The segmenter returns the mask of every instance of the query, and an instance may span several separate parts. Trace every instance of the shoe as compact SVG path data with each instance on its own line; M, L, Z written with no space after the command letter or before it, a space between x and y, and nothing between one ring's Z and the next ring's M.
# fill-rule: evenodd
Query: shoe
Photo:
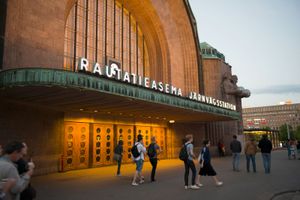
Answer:
M138 186L139 184L135 182L132 182L132 186Z
M200 189L200 187L196 185L193 185L192 184L191 189Z
M143 180L140 180L139 184L140 182L140 184L144 183L144 179L141 179Z
M121 176L121 174L117 174L116 176Z
M155 182L156 180L157 179L153 179L152 181L151 179L151 182Z
M200 183L195 185L199 186L197 187L203 187L204 185Z
M222 186L223 184L223 182L220 182L220 181L215 184L218 186Z
M186 186L185 185L185 189L188 189L190 187Z

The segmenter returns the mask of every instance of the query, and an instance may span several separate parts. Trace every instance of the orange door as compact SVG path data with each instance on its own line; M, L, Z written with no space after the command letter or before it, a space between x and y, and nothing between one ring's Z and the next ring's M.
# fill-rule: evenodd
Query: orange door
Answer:
M93 124L93 166L108 165L112 164L113 162L113 158L114 140L114 136L113 125L111 124Z
M134 139L133 126L125 125L117 125L117 142L118 144L119 140L123 140L123 162L125 163L132 162L131 156L131 148L133 145Z
M166 147L165 142L165 128L161 127L153 127L153 131L152 135L156 137L157 144L159 145L162 151L160 155L159 154L159 158L165 158L166 152L165 145Z
M73 169L86 168L88 167L89 159L89 124L85 123L67 122L65 122L65 131L64 158L63 162L64 168L64 170L69 170Z
M136 127L137 133L136 137L137 139L137 135L140 134L143 136L143 139L145 147L149 147L148 146L151 142L151 132L150 134L151 127L143 126L138 126Z

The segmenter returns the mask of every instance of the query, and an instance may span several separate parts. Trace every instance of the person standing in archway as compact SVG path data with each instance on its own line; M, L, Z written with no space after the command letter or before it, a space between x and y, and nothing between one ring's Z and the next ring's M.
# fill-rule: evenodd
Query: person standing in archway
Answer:
M156 141L156 137L154 136L152 137L151 138L151 143L148 147L147 153L150 160L151 166L152 164L151 178L151 182L155 182L156 181L155 176L156 170L158 159L158 155L161 151L160 147L159 146Z

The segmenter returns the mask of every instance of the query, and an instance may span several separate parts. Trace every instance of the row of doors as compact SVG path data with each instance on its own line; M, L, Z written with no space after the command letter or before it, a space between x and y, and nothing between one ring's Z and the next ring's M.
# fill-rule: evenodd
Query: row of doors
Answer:
M95 124L71 122L65 122L65 136L63 162L63 169L67 170L84 168L108 165L113 164L113 150L119 140L123 140L123 162L126 163L132 162L131 153L131 148L134 143L136 135L141 134L143 137L144 145L147 146L151 143L151 137L156 135L156 141L163 151L163 153L159 158L165 158L165 149L166 145L165 140L165 128L161 127L140 126L126 125L100 124Z

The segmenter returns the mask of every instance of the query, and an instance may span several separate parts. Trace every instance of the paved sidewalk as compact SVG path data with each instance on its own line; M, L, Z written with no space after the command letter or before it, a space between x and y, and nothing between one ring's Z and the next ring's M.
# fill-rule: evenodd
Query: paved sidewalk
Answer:
M183 163L179 160L164 160L159 162L157 172L157 182L151 183L149 177L151 167L149 162L145 164L144 175L147 181L143 184L138 186L131 186L131 180L135 169L135 165L129 164L122 166L122 177L115 177L116 166L79 170L36 177L31 181L38 192L38 200L96 200L100 199L107 200L133 199L154 200L159 199L182 200L199 200L233 200L237 199L246 200L300 200L299 192L294 192L300 190L300 160L288 160L286 151L276 151L272 153L272 163L271 174L264 174L262 164L260 152L256 156L258 173L247 173L245 169L245 159L242 155L240 166L242 171L238 172L233 172L231 168L231 157L219 158L213 158L212 163L220 178L225 184L221 187L216 187L213 182L212 178L208 177L202 178L203 187L199 190L184 189L183 175L184 171Z

